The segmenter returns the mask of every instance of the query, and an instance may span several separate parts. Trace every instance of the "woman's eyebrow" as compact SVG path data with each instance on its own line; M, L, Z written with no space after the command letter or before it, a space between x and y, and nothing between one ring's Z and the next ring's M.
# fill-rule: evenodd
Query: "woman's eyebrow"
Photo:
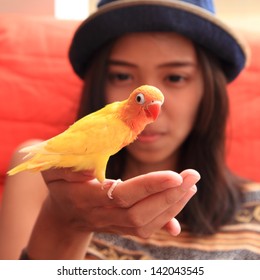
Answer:
M196 63L191 61L183 61L179 60L181 61L175 61L163 63L157 66L160 68L165 67L195 67L196 65ZM109 59L107 63L109 65L116 65L120 66L135 67L136 69L137 65L135 64L127 61L114 59Z
M159 68L166 67L195 67L198 65L195 62L191 61L175 61L171 62L168 62L161 64L158 66Z
M107 63L107 65L116 65L120 66L135 67L135 68L138 66L136 65L133 63L132 63L125 61L113 59L109 59Z

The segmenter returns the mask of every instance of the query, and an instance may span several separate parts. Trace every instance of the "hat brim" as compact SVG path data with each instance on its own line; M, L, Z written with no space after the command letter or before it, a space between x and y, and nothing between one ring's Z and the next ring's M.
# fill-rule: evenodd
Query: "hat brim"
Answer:
M104 44L125 34L131 32L177 32L187 37L196 43L208 49L218 57L228 81L232 81L239 74L246 64L247 52L247 46L245 42L227 26L212 14L194 5L180 1L133 0L129 1L115 1L101 7L81 24L75 33L69 51L69 58L74 70L79 77L83 78L86 72L93 54Z

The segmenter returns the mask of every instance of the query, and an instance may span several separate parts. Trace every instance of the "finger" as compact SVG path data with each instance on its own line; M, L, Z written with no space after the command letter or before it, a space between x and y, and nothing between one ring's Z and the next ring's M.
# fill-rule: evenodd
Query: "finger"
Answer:
M156 219L164 214L166 221L162 226L174 217L182 210L184 206L189 200L196 192L196 188L194 185L191 189L180 193L177 188L170 189L158 195L150 197L149 199L145 200L142 206L142 212L141 210L142 215L140 215L140 211L138 208L139 205L135 205L131 210L133 215L131 216L132 220L136 219L137 220L136 224L140 226L150 223L155 219ZM169 217L165 216L168 213Z
M60 190L61 183L63 187L63 191L67 190L70 194L72 193L79 192L85 199L85 203L89 203L89 206L102 207L106 207L110 206L127 208L148 196L157 192L161 192L166 189L174 187L181 184L182 178L179 174L170 171L160 172L155 172L145 175L139 176L121 183L118 186L113 194L114 200L112 201L108 199L106 187L102 188L102 186L97 180L93 180L93 178L89 172L75 172L70 168L59 168L55 169L50 169L42 172L44 179L47 184L52 186L52 190ZM82 183L83 189L79 183ZM103 184L104 187L107 184ZM118 193L118 195L114 194Z
M69 182L83 182L85 181L94 179L93 171L89 170L83 171L73 171L73 169L71 168L53 168L42 172L43 177L46 183L53 182L51 181L63 180Z
M137 203L128 209L120 208L107 208L105 212L103 208L96 208L95 215L93 218L93 223L96 222L96 225L106 227L110 225L126 227L141 228L150 223L159 217L168 213L168 216L165 217L162 222L161 227L165 225L170 220L179 213L190 198L194 195L196 191L196 187L195 186L186 192L181 192L181 198L179 198L179 191L175 188L169 189L159 193L153 195Z
M116 188L113 193L113 205L120 207L126 208L130 207L136 203L155 193L159 193L167 189L172 188L181 185L183 179L179 174L172 171L156 171L158 172L153 172L143 175L135 177L118 184Z
M163 171L153 172L127 180L118 184L113 193L113 200L108 199L107 192L110 186L109 184L103 184L104 188L103 193L100 188L92 188L92 194L88 197L95 197L98 202L99 200L99 205L129 208L135 204L155 194L164 192L166 190L171 189L175 189L173 193L169 194L164 194L160 201L153 198L145 204L146 209L143 211L150 211L150 208L155 209L155 205L160 204L163 212L169 204L177 202L182 197L188 189L195 185L200 178L199 172L191 169L182 172L181 175L172 171ZM165 202L166 199L169 203Z
M172 236L176 236L180 234L181 230L181 228L180 224L176 218L172 218L164 227Z
M119 221L122 214L125 216L125 212L124 215L123 212L128 210L118 209L108 209L105 219L104 217L100 217L100 219L96 219L95 226L92 230L104 232L104 231L111 232L119 234L127 234L137 236L143 238L147 238L157 231L166 226L166 228L169 232L171 234L175 236L180 233L180 228L179 224L177 220L172 218L177 215L190 199L196 192L196 188L194 185L187 193L183 198L171 207L166 211L157 217L147 224L141 225L135 222L126 224L127 223L120 223ZM117 216L114 220L115 224L111 224L107 223L109 219L116 214ZM117 214L115 210L118 210Z
M143 238L148 238L153 233L159 230L169 223L170 219L172 221L173 217L175 217L184 207L187 203L193 196L196 192L197 190L196 185L189 190L187 192L183 197L183 198L176 203L171 207L169 208L159 216L157 217L152 221L148 224L136 230L137 235ZM176 228L177 224L176 225L176 221L174 221L174 228L172 228L173 224L172 223L170 229L170 233L172 233L174 234L172 235L178 234L178 228ZM171 231L172 229L174 231L172 232Z
M129 214L130 219L135 220L137 224L142 225L151 221L154 217L158 216L169 208L173 205L178 205L177 202L179 201L183 201L183 198L187 197L189 200L190 196L187 192L193 195L196 191L196 184L199 178L197 171L186 171L183 176L183 181L181 185L177 186L149 195L145 199L141 200L131 207L129 211L130 215ZM124 220L127 222L127 219ZM190 193L191 187L192 189Z
M181 186L181 189L185 191L190 188L197 183L200 179L201 178L199 173L196 170L192 169L187 169L183 171L180 174L183 179L183 182Z

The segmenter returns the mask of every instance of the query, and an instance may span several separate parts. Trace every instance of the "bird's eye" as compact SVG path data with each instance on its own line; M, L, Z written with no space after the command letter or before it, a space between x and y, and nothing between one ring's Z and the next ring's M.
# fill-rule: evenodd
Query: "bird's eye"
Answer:
M136 95L136 100L138 104L144 104L145 100L145 98L143 94L141 93L140 93Z

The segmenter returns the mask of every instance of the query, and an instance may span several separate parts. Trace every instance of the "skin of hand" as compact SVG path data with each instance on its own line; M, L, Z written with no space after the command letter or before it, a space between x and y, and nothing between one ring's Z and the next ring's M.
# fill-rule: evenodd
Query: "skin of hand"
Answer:
M171 235L178 235L181 227L175 217L197 191L196 182L200 179L200 175L194 170L186 170L179 174L172 171L158 171L134 177L119 184L113 194L114 200L108 199L106 190L102 190L101 185L89 172L73 172L69 169L53 169L42 172L49 193L37 221L27 248L30 256L39 259L79 259L84 258L85 251L91 238L92 232L108 232L138 236L142 238L147 238L156 231L164 227ZM49 242L43 246L41 241L47 238Z

